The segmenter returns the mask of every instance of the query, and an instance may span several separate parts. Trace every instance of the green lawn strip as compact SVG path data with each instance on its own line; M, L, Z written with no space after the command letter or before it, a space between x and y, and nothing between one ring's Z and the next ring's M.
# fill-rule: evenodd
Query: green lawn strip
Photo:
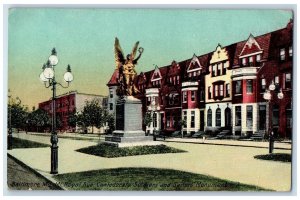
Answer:
M268 160L274 161L287 162L291 162L291 154L281 153L273 153L273 154L257 155L253 157L257 159Z
M23 139L17 138L14 137L12 140L12 147L13 149L18 148L35 148L46 147L50 147L50 145L37 142L35 142Z
M119 148L111 145L109 144L101 143L98 145L92 146L76 150L77 151L83 153L94 155L98 156L111 158L116 157L121 157L138 155L157 154L170 153L174 153L187 152L185 151L163 145L147 146L141 146L127 147Z
M115 191L267 191L266 189L259 187L220 179L209 176L181 171L168 169L144 168L118 168L114 169L108 169L62 174L54 176L58 183L71 190L92 190Z

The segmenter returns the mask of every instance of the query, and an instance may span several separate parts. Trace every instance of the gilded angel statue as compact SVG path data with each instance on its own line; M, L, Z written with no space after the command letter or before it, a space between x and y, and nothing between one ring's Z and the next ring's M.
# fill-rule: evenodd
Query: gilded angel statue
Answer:
M124 55L119 42L118 38L115 38L115 55L116 67L119 71L119 76L118 83L119 81L119 86L117 90L117 94L120 96L131 96L139 93L139 91L134 84L134 80L136 75L135 66L140 58L142 54L144 49L141 47L138 48L139 42L136 42L131 53L126 56L124 59ZM136 59L135 57L138 49L139 54Z

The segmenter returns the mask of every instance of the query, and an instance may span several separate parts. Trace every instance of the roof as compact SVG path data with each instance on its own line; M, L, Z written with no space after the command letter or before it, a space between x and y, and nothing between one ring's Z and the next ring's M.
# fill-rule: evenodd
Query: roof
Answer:
M107 84L107 86L113 86L118 85L119 70L117 69L116 68L111 78Z

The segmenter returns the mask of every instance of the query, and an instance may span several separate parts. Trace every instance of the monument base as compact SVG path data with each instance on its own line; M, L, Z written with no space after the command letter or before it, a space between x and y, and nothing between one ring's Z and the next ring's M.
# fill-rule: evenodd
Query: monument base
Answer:
M162 143L153 141L153 137L149 136L145 136L145 132L142 129L142 105L140 100L135 98L132 96L125 96L124 98L120 98L117 102L116 107L116 129L111 136L105 136L105 142L119 147L131 146L152 145L157 145Z
M114 146L121 147L139 146L143 146L148 145L146 146L159 145L163 143L154 141L152 136L145 136L145 135L144 131L128 131L126 132L117 130L113 132L113 135L105 137L105 143L110 144Z

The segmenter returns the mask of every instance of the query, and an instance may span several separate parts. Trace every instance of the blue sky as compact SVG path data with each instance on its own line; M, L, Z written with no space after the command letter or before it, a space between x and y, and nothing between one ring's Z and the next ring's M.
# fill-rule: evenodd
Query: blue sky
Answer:
M106 84L115 68L114 57L114 38L118 37L125 54L129 53L136 41L140 41L140 46L144 47L144 52L136 68L138 72L150 70L154 68L153 64L160 66L169 65L173 60L180 61L191 58L193 54L200 55L214 50L218 43L224 46L247 39L250 33L256 36L285 27L292 15L290 10L207 10L175 9L171 10L165 9L100 9L26 8L18 8L9 10L8 59L8 73L9 87L14 97L18 96L22 99L22 103L31 107L42 101L48 100L51 96L51 90L45 88L38 78L43 64L51 53L51 48L56 47L59 59L59 63L56 68L56 78L61 82L68 63L71 65L74 76L74 81L69 89L59 88L57 93L61 94L71 90L87 93L108 95Z

